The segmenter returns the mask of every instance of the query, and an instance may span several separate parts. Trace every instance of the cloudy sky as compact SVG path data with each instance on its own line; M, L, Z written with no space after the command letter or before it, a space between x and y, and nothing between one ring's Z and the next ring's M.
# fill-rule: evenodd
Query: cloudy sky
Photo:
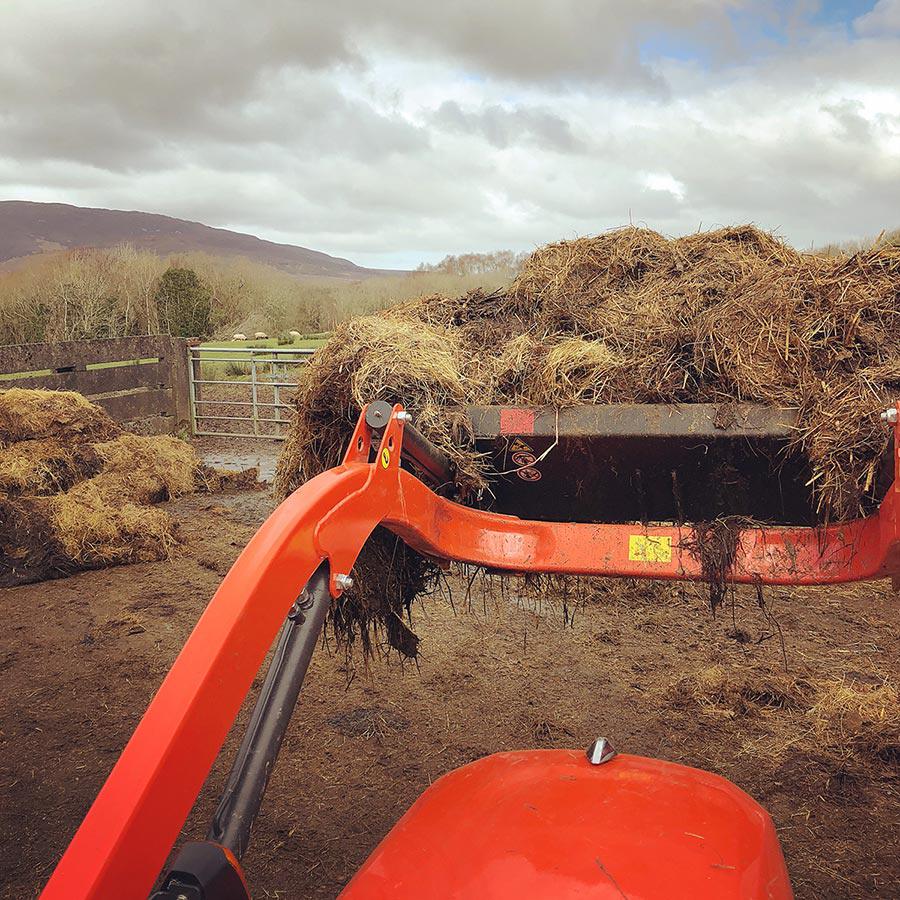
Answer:
M680 0L320 0L4 0L0 5L0 198L45 200L164 213L320 249L370 265L405 266L466 250L529 249L548 240L596 232L631 221L673 234L751 220L801 246L868 235L900 226L900 0Z

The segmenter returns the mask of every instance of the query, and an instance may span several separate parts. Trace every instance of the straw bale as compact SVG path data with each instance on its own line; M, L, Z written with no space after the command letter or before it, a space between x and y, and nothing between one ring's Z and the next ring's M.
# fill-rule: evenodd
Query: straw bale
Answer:
M93 445L103 462L103 473L119 475L123 481L126 497L142 504L161 502L194 491L197 485L201 464L193 446L171 435L143 436L124 434L111 441Z
M176 544L169 515L164 511L129 499L133 486L127 477L113 473L102 473L76 485L68 491L55 495L47 500L49 518L54 532L66 556L80 568L92 568L124 563L155 560L167 557Z
M31 496L11 498L0 492L0 587L4 587L68 575L77 568L65 554L53 531L49 517L48 498Z

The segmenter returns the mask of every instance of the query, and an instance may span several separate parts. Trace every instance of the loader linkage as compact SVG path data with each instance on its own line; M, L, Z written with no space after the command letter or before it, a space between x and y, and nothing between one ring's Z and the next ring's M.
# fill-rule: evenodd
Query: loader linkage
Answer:
M241 900L249 896L238 864L331 601L352 583L351 573L360 549L379 524L430 558L470 563L509 573L543 572L688 580L705 578L691 526L533 521L467 507L441 496L400 463L402 459L435 488L450 479L450 463L411 424L401 405L371 403L360 416L342 464L305 483L277 508L242 552L205 610L67 849L41 896L47 900L146 898L151 891L278 630L282 628L275 655L206 841L186 846L165 877L157 898L185 897L191 900ZM740 532L727 581L789 585L834 583L892 577L900 587L900 426L895 412L886 419L893 429L893 481L876 512L867 518L823 527L747 527Z

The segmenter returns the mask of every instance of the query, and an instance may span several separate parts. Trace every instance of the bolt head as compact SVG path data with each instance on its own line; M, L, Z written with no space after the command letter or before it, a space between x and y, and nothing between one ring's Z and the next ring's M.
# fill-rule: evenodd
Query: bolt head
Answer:
M400 411L395 414L395 418L399 421L404 422L412 422L412 415L407 411Z
M898 410L892 407L881 413L881 419L889 424L898 424Z
M347 574L339 573L334 576L335 585L341 590L347 590L353 587L354 581L352 577Z
M598 737L587 749L586 754L589 761L592 765L599 765L607 762L616 756L616 751L605 737Z

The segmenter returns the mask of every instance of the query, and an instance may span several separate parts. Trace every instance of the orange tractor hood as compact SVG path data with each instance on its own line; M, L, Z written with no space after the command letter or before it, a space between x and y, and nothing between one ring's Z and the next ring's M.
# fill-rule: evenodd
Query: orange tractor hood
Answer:
M748 795L720 776L671 763L621 754L600 765L591 765L583 751L550 750L501 753L473 762L441 778L419 798L368 859L341 895L341 900L449 898L587 900L660 898L784 900L793 896L770 815Z

